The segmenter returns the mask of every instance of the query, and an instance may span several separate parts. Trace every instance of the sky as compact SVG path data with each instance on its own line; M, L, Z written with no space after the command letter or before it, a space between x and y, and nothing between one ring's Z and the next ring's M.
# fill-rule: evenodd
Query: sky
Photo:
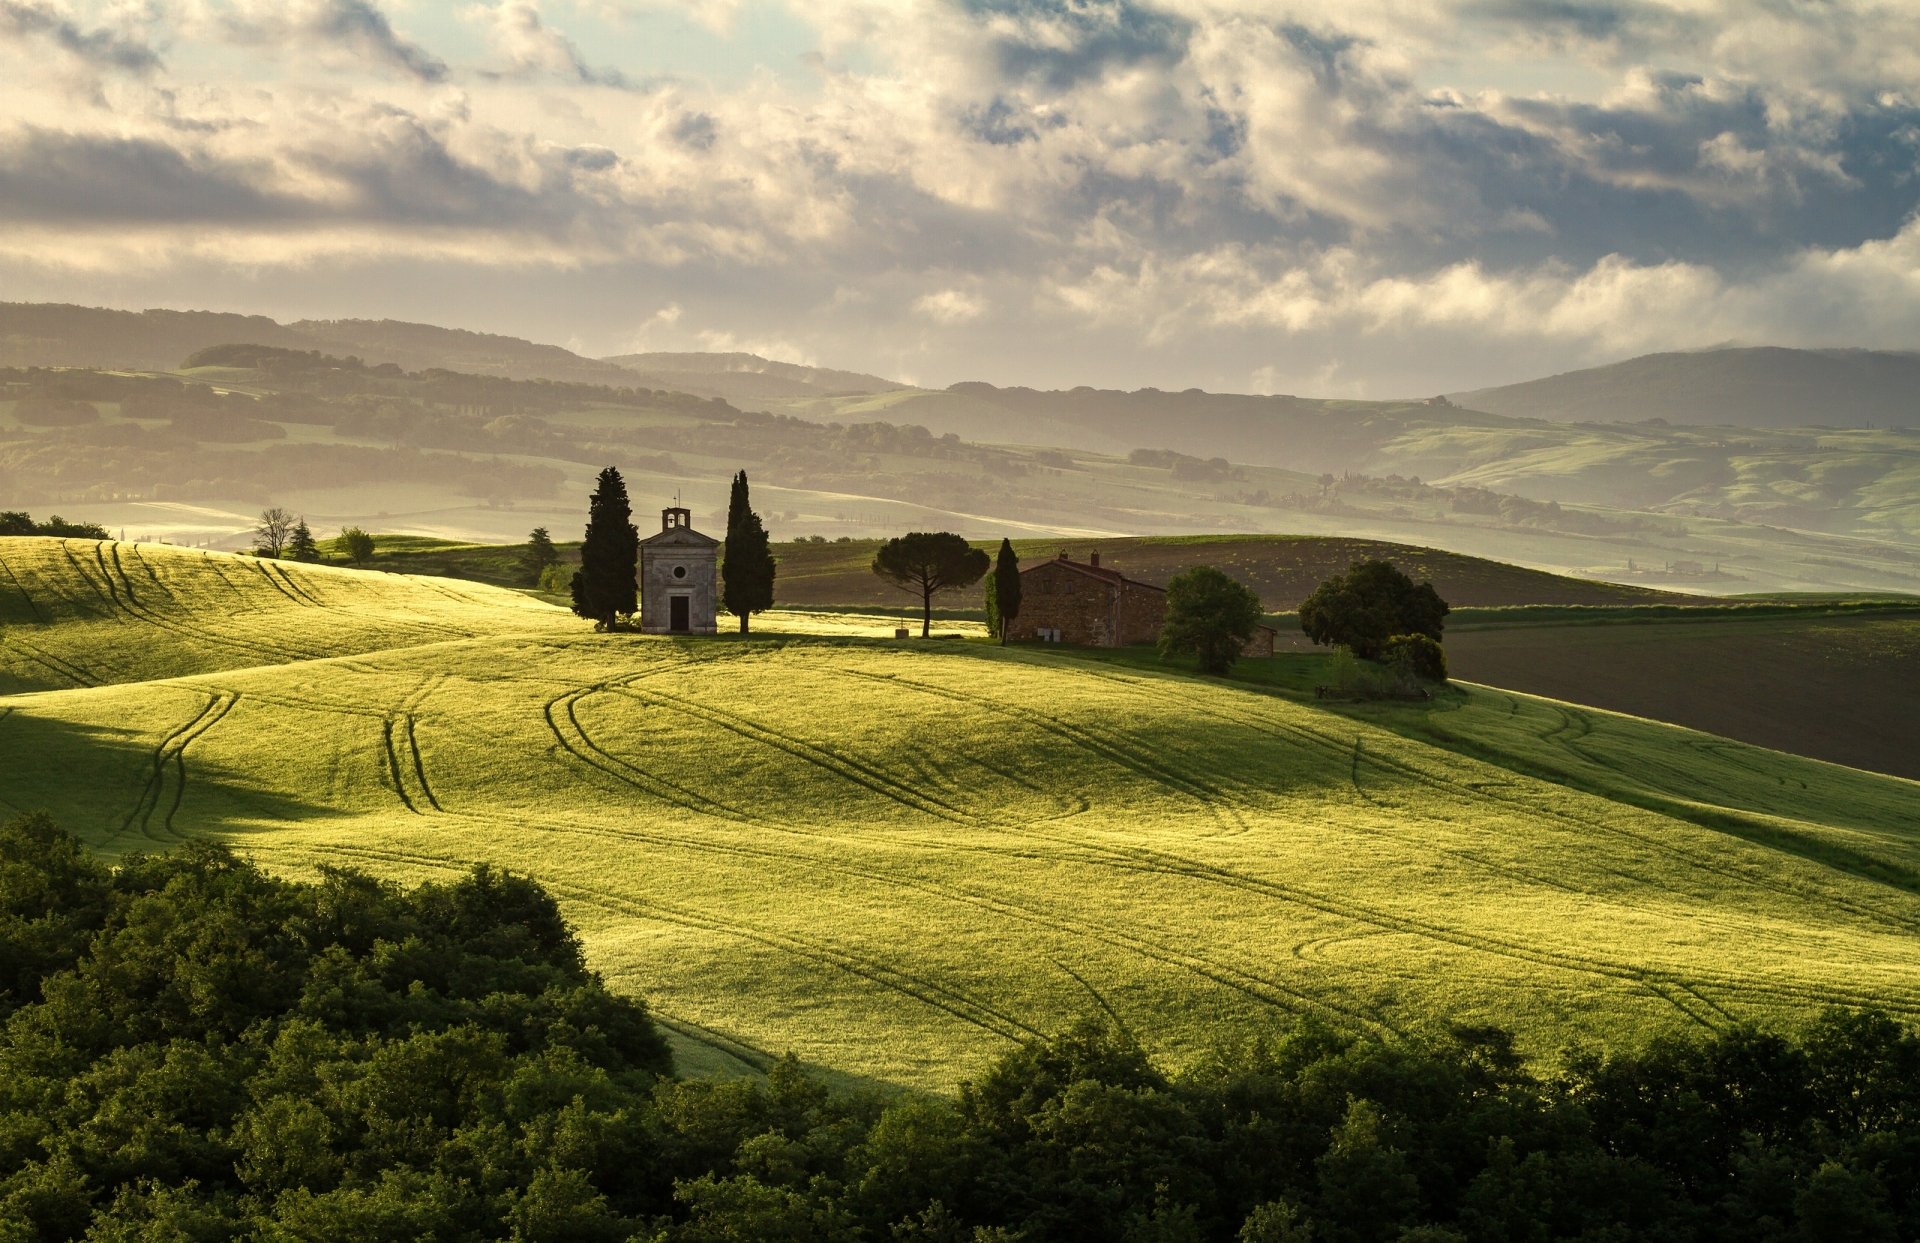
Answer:
M1748 343L1920 349L1920 0L1267 0L0 0L0 300L245 311L282 318L397 318L523 336L588 353L737 349L939 386L970 379L1042 387L1147 387L1378 398L1460 391L1665 350Z

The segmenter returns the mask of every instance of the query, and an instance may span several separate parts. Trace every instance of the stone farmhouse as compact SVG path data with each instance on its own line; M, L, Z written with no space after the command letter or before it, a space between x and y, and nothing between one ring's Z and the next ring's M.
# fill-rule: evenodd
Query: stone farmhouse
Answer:
M1156 642L1166 617L1166 589L1129 578L1102 564L1099 552L1091 553L1088 562L1075 562L1063 550L1057 558L1021 570L1021 607L1010 637L1056 641L1086 646L1113 647ZM1246 644L1242 654L1249 657L1273 655L1276 630L1261 624Z
M714 635L717 631L717 561L719 541L691 528L689 509L673 507L662 510L662 531L639 542L638 580L642 633L672 633Z

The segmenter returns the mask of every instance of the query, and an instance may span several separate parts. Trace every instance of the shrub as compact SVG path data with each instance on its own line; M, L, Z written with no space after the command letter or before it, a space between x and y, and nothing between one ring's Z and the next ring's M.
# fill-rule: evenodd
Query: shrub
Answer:
M1423 681L1445 683L1448 678L1446 658L1441 645L1429 636L1422 634L1400 634L1389 637L1382 650L1381 663L1400 674Z

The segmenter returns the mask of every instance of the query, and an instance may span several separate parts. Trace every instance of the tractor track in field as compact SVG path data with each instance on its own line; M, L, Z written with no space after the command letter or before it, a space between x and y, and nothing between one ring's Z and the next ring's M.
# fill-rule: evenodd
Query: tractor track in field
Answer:
M120 558L118 544L113 544L113 571L108 570L101 544L96 544L95 551L103 574L108 574L111 587L113 574L117 574L127 598L123 611L124 617L191 640L221 646L255 659L267 658L268 663L281 664L294 660L315 659L311 653L292 653L271 645L238 638L185 622L139 602L134 592L131 579Z
M100 681L79 666L21 639L16 632L0 634L0 646L10 647L63 678L73 682L77 688L87 688L102 685Z
M1920 1014L1920 995L1899 1000L1866 989L1788 984L1773 979L1711 969L1691 970L1684 975L1671 969L1637 967L1597 958L1558 952L1390 913L1311 890L1148 849L1092 844L1121 858L1139 858L1144 870L1175 873L1252 893L1267 895L1346 920L1543 967L1608 978L1645 987L1651 982L1719 985L1737 992L1766 993L1827 1004L1874 1005L1911 1014Z
M1207 812L1226 826L1226 835L1237 835L1250 829L1241 811L1230 804L1227 792L1188 777L1158 762L1144 749L1128 741L1103 738L1096 731L1064 722L1048 713L1023 708L988 697L895 675L874 674L856 670L839 669L831 671L842 676L906 689L987 710L1027 724L1109 762L1116 763L1198 802Z
M1215 983L1291 1013L1321 1012L1377 1037L1381 1031L1405 1034L1385 1020L1300 990L1272 978L1180 948L1153 941L1123 927L1064 916L1057 911L1036 909L1000 896L957 885L909 877L819 857L804 857L765 848L700 842L637 830L542 823L539 827L568 835L604 837L688 850L806 867L870 882L895 890L909 890L1059 933L1096 942L1202 976Z
M548 730L562 750L590 770L682 810L744 824L757 823L749 812L719 801L649 771L600 747L579 722L576 707L580 699L619 684L644 678L699 662L689 660L673 662L621 678L583 686L572 686L544 702L541 709ZM564 719L574 738L570 738L560 722Z
M328 607L311 594L307 589L294 580L281 565L275 563L265 567L278 577L285 589L292 594L302 606L327 609Z
M926 978L910 974L838 946L729 919L549 877L541 880L543 887L563 897L619 915L712 932L759 944L779 952L860 978L882 990L899 994L1015 1044L1045 1036L1043 1032L1000 1008ZM391 849L360 846L327 846L319 851L463 872L464 866L441 858Z
M131 830L137 819L142 834L157 841L151 826L152 818L165 796L169 767L175 775L173 795L162 822L162 831L173 836L173 821L183 801L187 778L184 756L186 748L226 717L241 698L236 691L205 692L207 700L193 716L166 735L153 749L148 779L134 807L123 820L121 826L106 839L109 843Z
M625 694L644 704L654 701L701 720L758 745L769 747L921 814L959 824L977 825L991 822L952 803L918 791L870 765L741 716L652 688L639 692L626 685L616 684L605 687L608 692Z
M256 570L269 587L296 605L308 604L276 579L266 560L256 559L251 564L251 568Z
M37 602L20 581L9 563L4 557L0 557L0 568L5 570L10 581L26 603L35 622L40 623L46 620Z
M96 610L76 597L67 597L77 606L110 620L120 620L120 612L111 593L103 590L73 552L68 540L62 539L60 545L63 554L71 566L75 575L87 586L105 607L103 612Z
M1487 790L1484 797L1523 809L1531 807L1535 814L1547 816L1584 829L1631 842L1651 853L1679 862L1701 872L1760 889L1800 902L1813 901L1846 911L1876 929L1895 928L1908 933L1920 932L1920 915L1894 911L1837 894L1814 890L1777 880L1751 869L1717 865L1697 851L1669 844L1648 833L1635 831L1596 817L1581 815L1552 806L1527 804L1519 798ZM1629 803L1620 803L1621 807L1691 825L1704 832L1720 832L1683 817L1654 811ZM1589 798L1579 786L1570 780L1557 788ZM1827 866L1795 853L1793 857L1809 867ZM1849 879L1872 882L1874 878L1842 871ZM1734 815L1753 814L1736 807L1723 808Z
M1526 815L1549 818L1583 829L1634 842L1643 849L1727 880L1761 889L1801 902L1813 900L1842 908L1879 930L1892 926L1906 932L1920 932L1920 916L1894 911L1785 883L1751 870L1717 864L1698 853L1596 817L1577 814L1560 807L1534 802L1498 789L1468 787L1448 777L1424 772L1409 763L1370 752L1365 759L1380 771L1469 802L1480 801L1496 803ZM1197 712L1290 740L1310 739L1322 747L1346 750L1345 742L1306 728L1262 719L1251 714L1231 713L1168 689L1152 687L1145 681L1097 671L1095 676L1145 690ZM1402 804L1401 811L1443 823L1451 823ZM1645 877L1615 873L1639 885L1649 884ZM1691 897L1669 885L1657 886L1681 896ZM1542 884L1554 884L1548 879L1536 877ZM1575 728L1571 721L1562 728ZM1589 763L1602 763L1587 756ZM1576 787L1561 787L1577 793Z

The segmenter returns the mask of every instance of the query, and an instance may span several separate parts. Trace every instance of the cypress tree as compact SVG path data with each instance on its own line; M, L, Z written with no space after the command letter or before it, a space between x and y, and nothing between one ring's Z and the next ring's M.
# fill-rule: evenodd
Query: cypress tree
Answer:
M1003 538L992 577L994 608L998 623L997 630L1002 646L1006 642L1008 626L1018 617L1021 605L1021 583L1018 559L1008 538Z
M618 615L632 615L637 609L637 581L638 533L631 521L631 509L624 481L616 468L609 466L601 471L592 495L582 548L581 569L572 577L573 612L585 619L595 621L600 629L612 629Z
M761 519L751 508L747 476L743 469L735 476L732 485L722 569L724 607L739 618L740 634L749 634L749 615L769 608L773 601L776 564L770 550L769 538Z
M286 545L286 557L301 562L316 562L320 560L320 551L303 515L294 527Z

